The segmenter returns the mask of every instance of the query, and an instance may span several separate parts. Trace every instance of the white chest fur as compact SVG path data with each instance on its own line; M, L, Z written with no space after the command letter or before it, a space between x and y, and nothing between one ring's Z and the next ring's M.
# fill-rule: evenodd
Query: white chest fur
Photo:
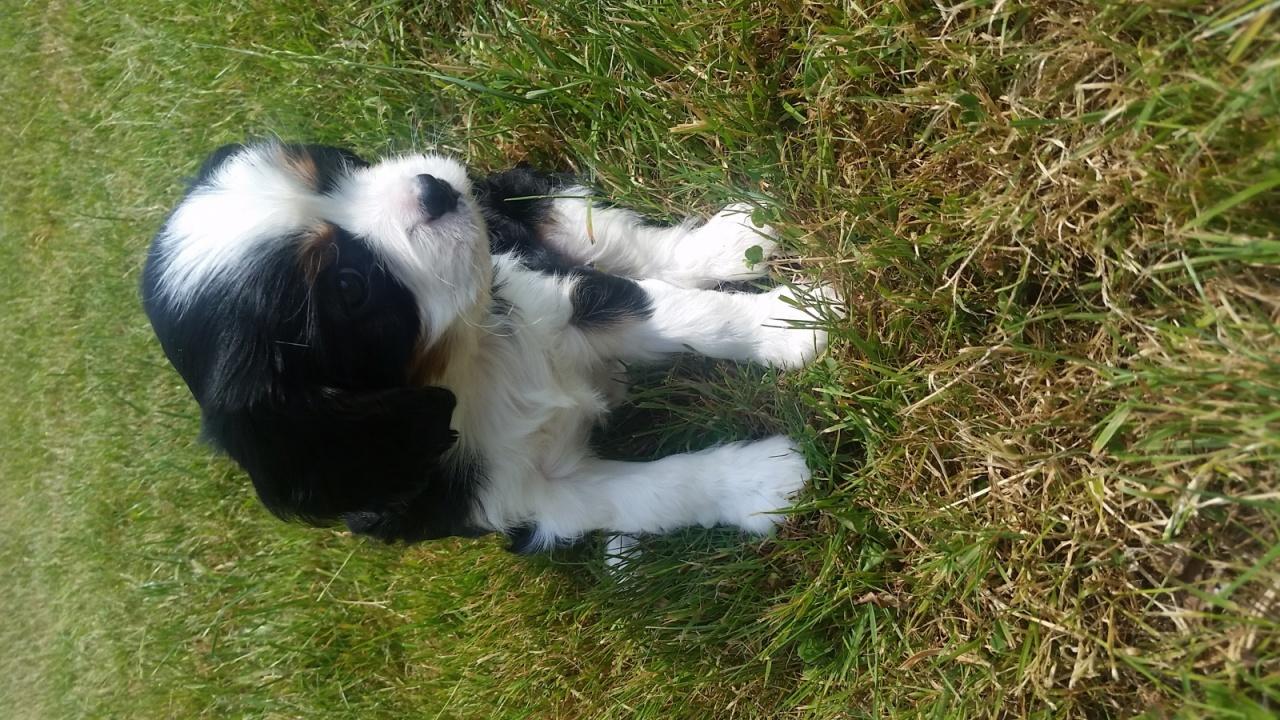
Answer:
M472 348L452 361L442 384L456 394L458 402L453 425L460 435L459 450L479 456L486 476L477 524L494 530L509 527L533 515L545 485L572 474L587 455L587 436L625 389L618 362L604 360L571 324L572 308L567 280L522 268L509 256L495 257L495 310L476 327L467 328Z

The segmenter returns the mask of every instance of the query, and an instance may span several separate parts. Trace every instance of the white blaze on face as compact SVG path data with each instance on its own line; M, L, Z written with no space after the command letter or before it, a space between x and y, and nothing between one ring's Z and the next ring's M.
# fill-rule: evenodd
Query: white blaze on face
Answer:
M486 228L471 194L471 186L464 167L456 161L439 155L409 155L384 161L375 166L355 171L335 191L328 219L365 240L415 296L431 343L438 339L448 327L480 303L487 301L491 276ZM419 201L417 176L427 174L450 184L460 195L456 210L430 220Z
M367 244L393 274L414 294L429 342L434 342L454 323L488 301L491 274L486 227L473 199L464 165L444 156L416 154L393 158L367 168L350 168L341 177L329 178L334 188L327 193L317 191L314 174L308 177L305 163L298 163L279 145L252 146L236 152L187 196L168 221L159 243L166 260L160 285L172 302L181 306L219 276L244 272L269 244L286 242L323 221L333 222ZM438 218L429 219L420 202L417 177L426 173L450 184L459 194L457 209Z
M227 159L208 179L188 195L170 218L160 239L160 248L167 260L160 287L178 306L184 304L200 289L223 273L242 269L259 246L265 242L280 241L312 222L323 212L324 200L295 172L288 171L279 147L261 146L243 150Z

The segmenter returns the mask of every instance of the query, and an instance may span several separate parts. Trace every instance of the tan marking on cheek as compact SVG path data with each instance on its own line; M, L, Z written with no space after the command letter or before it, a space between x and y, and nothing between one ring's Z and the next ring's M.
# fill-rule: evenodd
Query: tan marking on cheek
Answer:
M297 247L297 255L299 266L308 285L314 285L319 275L336 258L336 230L332 225L325 223L313 228L304 234Z
M447 333L429 347L425 345L425 340L420 341L410 362L408 370L408 379L410 383L419 386L426 386L437 382L442 379L450 361L453 350L452 333Z

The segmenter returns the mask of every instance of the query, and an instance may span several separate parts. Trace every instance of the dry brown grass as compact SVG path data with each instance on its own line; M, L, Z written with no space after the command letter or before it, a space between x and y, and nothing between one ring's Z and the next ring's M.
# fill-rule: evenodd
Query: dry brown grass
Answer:
M550 3L326 7L294 0L274 6L23 7L21 24L0 20L16 71L0 79L23 119L12 165L48 172L3 178L3 244L0 325L15 343L0 368L6 387L32 388L0 400L12 431L0 434L8 532L0 547L14 593L3 601L1 700L36 716L509 717L1271 717L1280 703L1280 34L1274 3L1257 1L865 2ZM751 545L732 535L697 532L652 541L621 584L601 573L596 544L532 563L505 558L495 544L453 542L405 551L373 548L268 522L241 477L194 446L194 409L158 354L132 292L142 247L201 150L257 132L351 145L369 154L434 142L465 155L482 171L520 159L585 173L618 202L670 216L747 197L778 225L802 261L783 270L843 287L849 315L827 318L834 346L811 370L787 377L689 360L655 374L616 427L618 452L653 455L767 431L802 436L816 472L812 490L777 540Z

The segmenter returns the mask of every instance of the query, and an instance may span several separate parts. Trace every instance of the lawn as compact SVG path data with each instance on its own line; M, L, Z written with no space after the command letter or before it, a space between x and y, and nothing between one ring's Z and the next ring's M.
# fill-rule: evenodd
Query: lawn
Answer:
M1280 708L1280 7L1273 1L794 1L417 3L191 2L8 3L0 15L0 92L8 130L0 135L0 522L0 718L448 718L1273 717ZM461 155L480 172L522 161L581 174L612 199L667 220L744 199L778 227L794 258L777 275L841 287L848 315L828 319L833 345L810 369L789 374L690 359L648 370L604 442L637 459L772 431L800 438L816 477L778 537L762 541L704 529L651 540L621 578L603 571L598 537L545 558L514 558L497 538L394 548L274 520L257 503L247 477L198 442L198 410L151 335L135 290L146 245L206 151L248 135L344 144L370 157L428 145Z

